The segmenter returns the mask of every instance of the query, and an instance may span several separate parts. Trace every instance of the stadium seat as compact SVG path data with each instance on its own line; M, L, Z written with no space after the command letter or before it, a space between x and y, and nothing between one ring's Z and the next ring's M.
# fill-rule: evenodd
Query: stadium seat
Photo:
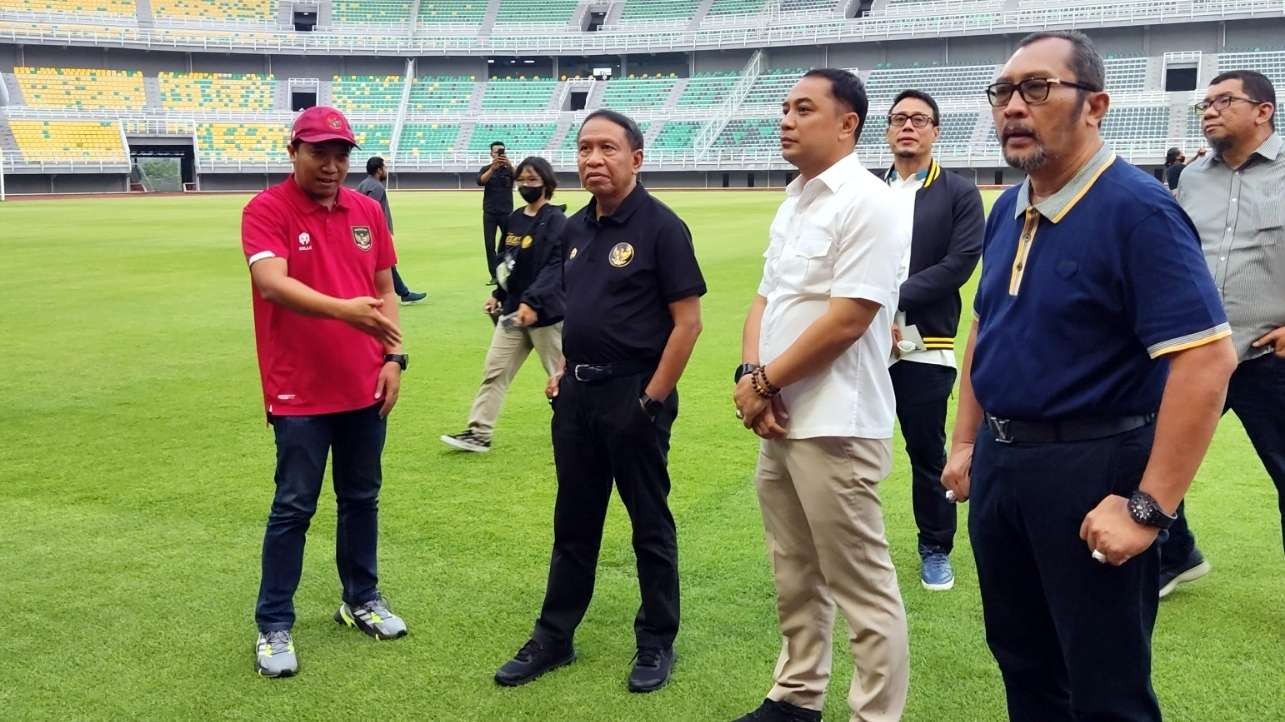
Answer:
M780 11L785 12L814 13L822 13L835 10L837 5L836 0L780 0Z
M487 0L421 0L418 19L423 23L436 24L479 24L484 19L488 5Z
M706 14L710 16L741 15L755 15L764 11L767 0L715 0Z
M107 161L126 162L129 156L122 140L120 127L116 121L67 121L11 120L9 124L20 153L27 162L84 161Z
M550 104L557 82L552 80L492 79L485 84L482 106L483 110L506 110L525 111L542 110Z
M726 72L700 72L690 78L677 103L678 107L707 107L716 105L724 101L735 84L740 77L740 71L728 71Z
M28 106L39 107L81 109L115 108L120 109L138 109L147 105L142 72L87 68L36 68L19 66L13 71Z
M154 14L158 18L195 18L226 21L243 21L276 22L277 2L273 0L149 0Z
M658 150L678 151L691 149L693 140L700 129L708 121L668 121L662 127L660 132L652 142L651 147Z
M412 3L408 0L331 0L331 21L336 24L383 24L404 25L409 22Z
M1101 128L1102 137L1109 141L1155 141L1167 138L1169 133L1170 112L1168 106L1111 106L1108 111Z
M479 123L475 127L468 146L469 151L487 151L491 143L495 141L504 142L508 148L510 157L518 160L523 156L542 152L549 146L557 126L553 123Z
M469 108L477 84L472 76L425 76L415 78L412 86L408 108L410 112L425 112L457 114L466 112Z
M286 148L289 137L289 126L284 123L258 123L211 122L198 124L196 130L197 150L198 154L211 161L280 162L288 157Z
M656 109L664 104L672 91L676 82L676 79L652 79L620 78L608 81L601 100L602 107L625 111L647 108Z
M274 103L275 80L273 75L203 73L173 73L162 71L157 77L163 107L170 109L188 109L238 111L272 111Z
M353 123L354 136L360 148L353 152L353 168L364 166L364 163L357 163L356 159L364 159L375 155L386 156L390 153L393 125L386 123Z
M134 0L0 0L0 10L33 13L51 13L83 16L88 15L108 15L135 16L137 11Z
M345 112L396 112L400 104L403 91L404 77L397 75L378 76L360 75L333 76L331 88L332 104Z
M940 101L946 98L975 98L979 104L984 103L985 87L991 83L997 70L996 65L973 65L969 66L945 66L885 68L873 70L866 81L866 88L872 104L889 104L900 91L909 88L922 90Z
M694 15L700 3L696 0L627 0L619 20L623 23L634 21L673 21L690 20Z
M448 152L455 148L460 126L431 123L408 123L403 126L398 149L398 157L416 159L423 155Z
M1218 72L1223 72L1239 69L1255 70L1267 76L1276 88L1278 96L1278 104L1285 96L1285 50L1259 52L1226 52L1218 55Z
M579 3L578 0L501 0L496 17L496 22L500 24L550 24L565 25L569 23Z
M1106 75L1106 89L1113 92L1130 91L1141 91L1145 90L1148 65L1148 59L1144 57L1131 58L1105 59L1104 64Z
M780 124L777 118L738 118L732 120L724 127L713 144L715 148L752 152L780 152Z
M796 68L792 69L773 69L765 71L756 78L742 102L746 106L766 105L779 106L784 100L802 75L807 72L808 68Z

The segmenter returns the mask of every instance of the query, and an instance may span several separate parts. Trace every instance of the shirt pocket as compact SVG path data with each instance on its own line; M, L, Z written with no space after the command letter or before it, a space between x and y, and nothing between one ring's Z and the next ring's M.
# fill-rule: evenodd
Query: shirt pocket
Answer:
M817 229L808 229L804 228L798 236L789 240L782 246L777 264L778 272L782 283L793 290L807 294L827 295L831 288L833 269L828 260L832 246L832 241L829 235Z

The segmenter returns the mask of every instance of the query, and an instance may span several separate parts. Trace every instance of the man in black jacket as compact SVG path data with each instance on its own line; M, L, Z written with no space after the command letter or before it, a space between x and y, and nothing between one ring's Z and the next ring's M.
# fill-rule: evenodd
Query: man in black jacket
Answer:
M949 558L957 526L956 507L947 497L940 481L945 462L945 425L947 405L957 377L954 345L961 309L960 287L971 277L980 256L985 229L984 211L977 186L954 173L945 172L931 155L939 135L940 113L934 98L918 90L905 90L896 97L888 118L887 139L895 160L884 176L891 187L914 194L913 236L907 263L909 276L901 286L894 330L894 352L899 358L890 370L896 396L897 412L912 469L914 514L919 532L918 547L921 558L921 583L928 590L947 590L953 587L954 577Z
M490 145L491 162L480 169L476 183L484 188L483 205L483 229L484 247L490 285L496 285L496 266L498 262L497 236L502 237L507 231L508 219L514 208L513 199L514 177L513 167L507 156L504 142L496 141Z

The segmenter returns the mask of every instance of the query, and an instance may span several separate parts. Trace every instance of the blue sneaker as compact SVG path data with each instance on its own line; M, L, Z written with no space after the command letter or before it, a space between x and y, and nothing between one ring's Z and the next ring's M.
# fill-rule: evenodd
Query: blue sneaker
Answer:
M924 588L931 591L944 591L952 589L954 585L954 574L948 555L938 550L926 549L921 549L921 581Z

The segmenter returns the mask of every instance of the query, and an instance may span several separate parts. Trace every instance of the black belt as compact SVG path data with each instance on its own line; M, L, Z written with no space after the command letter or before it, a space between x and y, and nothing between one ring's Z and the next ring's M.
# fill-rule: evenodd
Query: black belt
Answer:
M653 372L657 365L656 361L628 361L600 364L587 364L575 363L568 361L566 367L567 375L582 383L592 384L626 376L638 375Z
M1104 438L1132 431L1155 422L1156 414L1151 414L1120 417L1109 419L1050 421L1041 422L998 418L990 414L985 414L986 424L994 435L997 442L1005 444L1015 443L1047 443L1083 441Z

